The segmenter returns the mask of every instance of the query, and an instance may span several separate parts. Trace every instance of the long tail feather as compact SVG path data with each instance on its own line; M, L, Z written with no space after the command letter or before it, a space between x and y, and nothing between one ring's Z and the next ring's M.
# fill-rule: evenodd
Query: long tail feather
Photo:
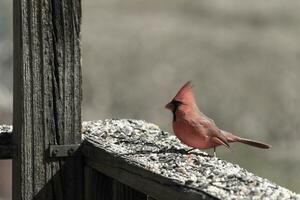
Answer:
M238 137L237 142L240 142L248 145L253 146L258 148L267 149L271 148L271 145L264 143L248 139L243 138L239 138Z
M240 142L244 144L245 144L259 148L267 149L272 147L271 146L271 145L257 141L249 139L241 138L229 132L222 130L223 135L225 136L228 142Z

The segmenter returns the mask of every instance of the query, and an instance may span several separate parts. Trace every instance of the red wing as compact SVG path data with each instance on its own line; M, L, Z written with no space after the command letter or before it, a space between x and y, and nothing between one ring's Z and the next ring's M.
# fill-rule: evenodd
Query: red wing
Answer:
M193 133L198 134L202 137L204 138L208 137L211 138L215 138L219 139L222 144L227 147L230 147L226 138L221 132L221 130L215 125L214 121L210 119L203 114L201 113L202 114L195 117L195 116L189 117L191 118L185 119L188 121L186 121L193 130L194 130Z
M203 137L204 138L209 136L210 135L209 131L211 131L206 127L201 124L201 122L200 124L198 120L194 121L193 119L193 121L189 121L189 123L192 129L193 129L193 133L201 135L201 137Z
M230 147L226 138L222 133L221 131L215 124L212 120L206 119L202 119L201 121L200 119L200 124L208 130L208 134L212 137L218 138L224 146L229 147Z

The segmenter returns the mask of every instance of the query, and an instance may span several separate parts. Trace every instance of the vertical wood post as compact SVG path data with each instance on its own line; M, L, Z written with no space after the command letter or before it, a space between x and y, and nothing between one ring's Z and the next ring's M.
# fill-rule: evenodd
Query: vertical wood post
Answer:
M45 199L66 200L76 200L83 199L82 163L80 158L69 158L53 160L48 159L48 149L50 144L73 144L80 143L81 139L81 50L80 46L81 0L13 0L14 34L14 95L13 112L14 142L17 147L17 154L13 160L13 200Z

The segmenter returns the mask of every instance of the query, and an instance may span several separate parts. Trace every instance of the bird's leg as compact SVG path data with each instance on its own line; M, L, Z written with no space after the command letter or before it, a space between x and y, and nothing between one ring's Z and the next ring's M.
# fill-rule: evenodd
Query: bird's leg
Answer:
M214 157L216 157L216 147L214 147Z

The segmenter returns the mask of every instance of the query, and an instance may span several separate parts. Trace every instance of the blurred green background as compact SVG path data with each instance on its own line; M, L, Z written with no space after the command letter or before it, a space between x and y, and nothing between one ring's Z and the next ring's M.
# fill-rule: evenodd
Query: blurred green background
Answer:
M268 1L255 0L251 1L227 0L228 1L210 0L200 1L184 0L83 0L83 19L82 30L84 90L83 120L94 120L108 118L128 118L143 119L157 124L164 130L171 131L171 113L164 109L164 105L169 101L184 82L192 79L199 108L215 121L220 128L233 132L241 136L265 141L274 147L270 150L260 150L238 144L232 145L232 152L222 148L218 148L218 157L238 164L256 174L269 179L300 194L300 132L300 111L299 107L300 97L300 2L295 0L289 1L272 0ZM0 8L0 123L12 123L12 6L10 0L1 0ZM10 199L10 161L2 162L0 164L0 199Z

